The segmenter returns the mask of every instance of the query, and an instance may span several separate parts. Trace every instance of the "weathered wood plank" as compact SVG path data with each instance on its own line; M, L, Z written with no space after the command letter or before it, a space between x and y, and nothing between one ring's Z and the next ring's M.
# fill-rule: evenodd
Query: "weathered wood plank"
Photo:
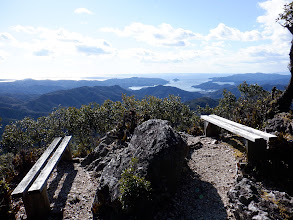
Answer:
M240 128L234 126L229 123L222 121L216 119L206 115L202 115L201 117L202 119L207 121L218 126L227 130L233 133L241 136L249 140L254 142L259 139L262 139L262 137L258 135L252 133L244 130Z
M250 163L254 163L258 161L261 161L265 156L266 144L266 140L262 139L260 139L255 142L252 142L248 140L245 140L245 144L247 153L247 158Z
M41 192L42 193L33 193L31 194L27 193L23 196L23 200L25 208L25 209L28 219L49 219L47 218L50 211L50 202L48 196L47 189L45 186Z
M61 137L58 137L57 139L56 137L46 150L41 156L30 170L18 185L14 190L12 193L12 196L16 197L20 196L28 190L32 183L37 177L41 170L45 165L47 160L58 145L61 139Z
M230 120L224 118L216 115L208 115L211 117L219 120L230 124L237 127L260 136L266 140L267 141L271 141L269 140L277 138L277 136L272 134L267 133L253 128L240 124Z
M28 191L29 193L36 192L41 192L46 184L47 180L54 169L58 163L69 142L71 138L71 136L68 136L64 137L61 143L54 153L53 155L48 162L41 172Z

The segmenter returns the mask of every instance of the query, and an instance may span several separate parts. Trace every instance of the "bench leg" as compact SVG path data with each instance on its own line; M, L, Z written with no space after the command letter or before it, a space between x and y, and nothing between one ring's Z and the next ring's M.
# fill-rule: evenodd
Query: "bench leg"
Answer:
M248 163L250 163L254 164L261 161L261 160L265 158L266 147L266 143L267 144L265 140L261 139L256 140L256 142L253 142L245 139L244 138L246 147Z
M208 137L217 137L219 134L219 130L218 126L217 126L213 124L208 122L209 121L204 121L204 126L205 136Z
M70 146L69 143L65 150L62 156L61 160L68 161L72 161L72 155Z
M23 196L23 200L27 216L28 216L28 219L45 219L47 218L50 211L50 203L48 198L47 189L46 185L42 191L43 192L37 193L38 192L31 193L27 193Z

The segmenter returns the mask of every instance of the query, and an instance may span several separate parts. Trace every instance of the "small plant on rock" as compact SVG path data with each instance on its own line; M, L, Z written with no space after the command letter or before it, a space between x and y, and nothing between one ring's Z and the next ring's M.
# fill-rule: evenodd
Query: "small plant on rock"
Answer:
M135 158L134 157L131 161L130 167L124 170L122 174L121 173L120 186L120 190L121 194L120 197L120 201L122 205L122 209L127 213L135 215L144 213L142 211L147 209L146 208L149 204L151 200L151 192L152 190L150 181L147 181L144 177L140 177L139 175L135 173L136 169L137 161L139 161Z

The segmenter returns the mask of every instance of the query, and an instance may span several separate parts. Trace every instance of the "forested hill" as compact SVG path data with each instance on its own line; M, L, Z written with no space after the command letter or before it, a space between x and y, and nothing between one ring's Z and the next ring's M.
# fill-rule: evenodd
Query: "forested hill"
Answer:
M79 107L82 105L88 104L92 102L97 102L95 103L102 104L105 100L109 99L113 101L121 101L121 95L129 92L119 86L96 86L94 87L82 87L66 90L62 90L44 94L37 98L33 100L26 103L25 106L28 110L36 112L42 112L47 113L51 111L55 107L59 105L66 107Z
M184 102L201 97L204 95L198 92L190 92L179 89L175 87L167 86L156 86L154 87L150 87L139 90L133 91L133 93L136 97L140 99L145 97L146 96L154 96L160 98L165 98L172 94L172 95L179 96L180 96L182 102Z
M140 99L150 95L160 98L165 98L171 95L180 96L183 102L197 98L202 96L202 94L195 92L189 92L173 87L158 86L154 87L149 87L144 89L133 91L124 89L119 86L97 86L95 87L83 87L67 90L62 90L42 95L36 99L28 102L24 105L29 111L38 112L49 113L55 107L59 105L66 107L72 106L73 107L79 107L86 104L93 102L100 104L102 104L105 100L109 99L113 101L120 101L123 93L129 96L133 95L137 98Z
M147 96L154 96L160 98L165 98L171 95L180 96L182 102L193 101L188 103L193 110L198 104L203 107L207 104L212 107L218 104L217 99L222 98L223 89L230 91L238 98L241 95L236 85L246 80L248 82L262 84L263 88L270 90L273 85L282 90L289 81L289 75L269 74L264 74L258 73L256 74L237 74L226 77L213 77L210 82L203 83L195 87L207 90L218 90L213 92L203 94L196 92L190 92L179 89L175 87L164 86L168 81L157 78L145 78L137 77L122 79L111 79L103 81L85 80L78 81L70 80L60 80L56 81L50 80L33 80L29 79L12 82L0 82L0 118L2 118L2 128L11 121L23 119L25 117L35 118L46 115L51 112L54 108L59 106L68 107L79 107L93 102L101 104L108 99L115 101L120 101L123 93L129 96L134 95L137 99L141 99ZM129 87L145 87L150 86L139 90L130 90ZM205 96L213 99L198 99ZM264 81L268 85L263 85Z
M248 73L244 74L235 74L230 76L220 77L212 77L211 80L213 82L232 82L236 84L236 85L240 84L244 81L245 81L249 84L253 84L266 85L266 84L273 85L287 85L290 79L290 75L289 74L285 75L277 74L273 74L255 73Z
M59 106L68 107L79 107L82 105L86 105L93 102L101 104L106 100L121 101L122 95L123 94L130 96L134 95L137 99L141 99L147 96L154 96L160 98L165 98L171 95L180 96L183 102L191 100L202 96L202 94L195 92L188 92L174 87L160 86L150 87L139 90L128 90L116 85L117 86L100 86L90 87L86 86L82 87L65 90L61 90L39 95L25 94L27 95L9 94L0 94L0 117L3 119L2 124L5 125L11 121L23 119L25 117L30 117L35 118L46 115L51 112L54 108Z
M0 93L9 93L16 94L14 93L25 94L43 94L51 92L60 90L64 90L86 86L91 86L89 87L98 86L111 86L118 85L123 88L126 89L133 86L147 86L164 85L168 83L166 80L158 78L151 78L135 77L130 78L115 79L108 79L103 81L93 80L35 80L31 79L19 80L11 82L0 82Z

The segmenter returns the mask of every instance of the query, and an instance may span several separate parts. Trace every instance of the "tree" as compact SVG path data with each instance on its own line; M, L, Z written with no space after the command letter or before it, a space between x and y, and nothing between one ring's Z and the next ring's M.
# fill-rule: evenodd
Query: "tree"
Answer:
M291 46L289 55L289 59L290 59L288 67L291 74L291 78L289 83L286 89L283 93L276 101L276 108L277 112L289 112L293 97L293 41L291 41ZM290 3L285 5L284 7L284 11L281 15L280 13L278 20L283 27L287 28L293 36L293 2Z

